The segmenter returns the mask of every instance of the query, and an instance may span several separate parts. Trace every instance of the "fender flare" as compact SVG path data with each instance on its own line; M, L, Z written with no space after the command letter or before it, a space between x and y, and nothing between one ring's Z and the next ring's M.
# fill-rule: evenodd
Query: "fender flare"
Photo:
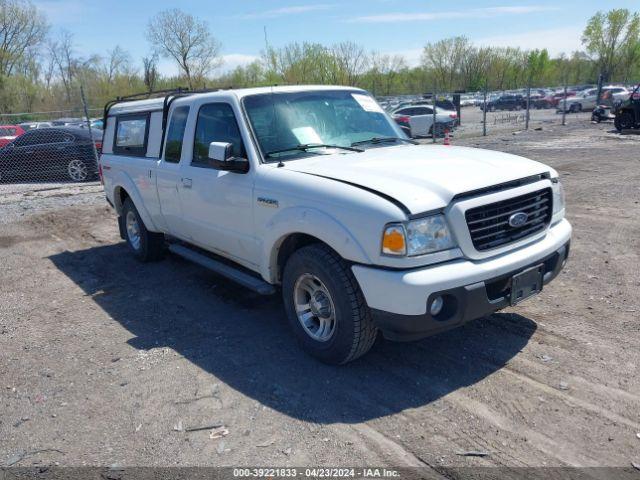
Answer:
M133 181L128 174L121 173L115 182L113 190L114 207L118 215L121 216L123 207L120 195L120 189L125 191L134 204L146 228L150 231L159 232L144 204L138 189Z
M262 258L266 260L261 267L261 274L265 280L275 284L278 280L278 254L281 246L286 238L293 234L305 234L319 239L337 252L340 256L346 260L364 264L372 263L365 250L346 227L333 217L319 210L309 207L292 207L281 211L269 220L265 227Z

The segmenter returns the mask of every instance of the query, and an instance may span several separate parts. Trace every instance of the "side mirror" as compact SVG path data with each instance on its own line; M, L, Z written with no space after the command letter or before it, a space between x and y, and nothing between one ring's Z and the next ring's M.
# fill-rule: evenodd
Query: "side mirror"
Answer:
M241 173L246 173L249 169L249 163L247 159L233 156L233 144L225 142L211 142L209 146L209 158L212 162L213 167L220 170Z

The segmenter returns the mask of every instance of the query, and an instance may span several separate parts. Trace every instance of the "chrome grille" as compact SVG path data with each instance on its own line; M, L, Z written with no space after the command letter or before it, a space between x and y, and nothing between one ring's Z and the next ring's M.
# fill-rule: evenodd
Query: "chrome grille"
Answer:
M481 251L499 247L519 240L544 230L551 220L552 214L552 191L549 187L537 191L498 202L473 208L466 211L465 215L471 239L476 250ZM527 214L528 218L523 224L514 227L509 224L509 218L520 211Z

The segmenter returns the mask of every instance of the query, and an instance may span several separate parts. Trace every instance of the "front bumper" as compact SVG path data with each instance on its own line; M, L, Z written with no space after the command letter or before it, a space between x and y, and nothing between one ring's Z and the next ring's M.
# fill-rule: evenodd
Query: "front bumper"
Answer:
M424 268L401 271L387 270L357 265L351 267L371 310L374 322L387 338L394 340L413 340L449 329L504 308L510 304L511 277L533 265L544 263L544 284L551 282L561 271L569 254L571 227L568 221L563 220L548 230L544 238L530 245L494 258L481 261L457 260ZM427 305L439 294L445 299L445 309L435 318L428 313Z

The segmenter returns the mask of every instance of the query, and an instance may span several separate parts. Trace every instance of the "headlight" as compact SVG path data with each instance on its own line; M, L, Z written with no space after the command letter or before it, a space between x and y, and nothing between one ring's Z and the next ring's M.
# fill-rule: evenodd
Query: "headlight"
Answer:
M561 182L560 182L559 178L552 179L553 203L553 215L563 212L565 208L565 196L564 189Z
M382 249L382 253L387 255L402 256L415 256L450 249L456 246L448 228L444 215L440 214L417 219L403 224L396 224L387 226L383 236Z

